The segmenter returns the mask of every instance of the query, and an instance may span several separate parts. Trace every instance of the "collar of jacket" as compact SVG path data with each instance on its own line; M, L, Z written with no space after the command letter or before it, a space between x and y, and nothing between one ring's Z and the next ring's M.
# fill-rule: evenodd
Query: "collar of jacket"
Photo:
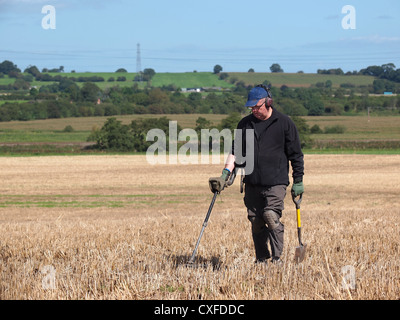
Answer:
M274 109L273 110L273 111L270 117L270 118L261 121L268 121L269 119L269 123L268 126L264 129L266 129L279 118L279 112ZM257 121L257 118L252 114L251 113L250 120L251 125L254 129L255 122Z

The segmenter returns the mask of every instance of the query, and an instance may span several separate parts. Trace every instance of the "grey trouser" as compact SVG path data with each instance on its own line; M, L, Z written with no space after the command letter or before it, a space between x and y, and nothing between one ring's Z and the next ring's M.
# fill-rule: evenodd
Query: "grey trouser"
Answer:
M252 225L252 235L255 248L256 258L259 261L263 261L270 258L271 256L268 246L268 242L270 243L272 258L279 258L283 251L284 235L284 226L280 221L284 207L284 199L286 195L286 185L279 185L268 187L254 186L246 183L244 202L247 208L248 218Z

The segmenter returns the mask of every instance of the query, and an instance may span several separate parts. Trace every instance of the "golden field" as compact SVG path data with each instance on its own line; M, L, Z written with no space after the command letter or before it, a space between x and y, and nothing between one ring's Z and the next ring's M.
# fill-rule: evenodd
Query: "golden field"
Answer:
M188 268L185 264L193 250L212 197L208 187L208 178L220 174L223 164L181 164L149 165L145 156L92 156L0 157L0 299L400 299L400 169L400 155L305 155L305 192L301 206L303 230L303 242L308 244L306 260L299 264L293 262L297 238L295 208L288 191L282 221L285 225L285 247L282 265L255 266L253 244L242 196L239 192L239 180L219 195L197 252L198 267Z

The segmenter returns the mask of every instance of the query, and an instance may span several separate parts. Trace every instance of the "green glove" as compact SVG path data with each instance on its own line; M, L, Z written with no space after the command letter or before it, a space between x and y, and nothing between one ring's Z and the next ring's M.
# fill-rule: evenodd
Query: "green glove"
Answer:
M304 193L304 186L302 181L295 183L293 183L291 191L292 194L296 197L301 194Z
M222 175L219 177L215 177L209 178L209 185L210 189L213 193L217 192L219 193L226 187L226 183L229 178L230 174L230 172L227 168L222 171Z

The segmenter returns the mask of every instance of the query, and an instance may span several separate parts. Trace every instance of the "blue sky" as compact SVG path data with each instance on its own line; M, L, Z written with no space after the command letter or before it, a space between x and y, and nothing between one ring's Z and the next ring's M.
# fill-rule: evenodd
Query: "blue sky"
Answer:
M112 72L121 67L131 72L136 72L137 43L141 48L141 68L152 68L157 72L173 72L212 71L215 64L220 64L225 72L247 72L250 67L257 72L269 72L269 66L278 62L285 72L301 71L315 73L318 69L341 68L345 71L359 70L370 65L380 65L391 62L400 68L400 0L371 1L367 0L287 0L273 1L263 0L243 1L233 0L171 1L100 0L0 0L0 61L10 60L23 70L29 65L36 65L39 69L63 66L66 72L73 71ZM44 5L54 5L56 21L55 29L43 29L42 20L46 15L41 12ZM346 4L355 8L355 29L343 29L342 22L348 15L341 10Z

